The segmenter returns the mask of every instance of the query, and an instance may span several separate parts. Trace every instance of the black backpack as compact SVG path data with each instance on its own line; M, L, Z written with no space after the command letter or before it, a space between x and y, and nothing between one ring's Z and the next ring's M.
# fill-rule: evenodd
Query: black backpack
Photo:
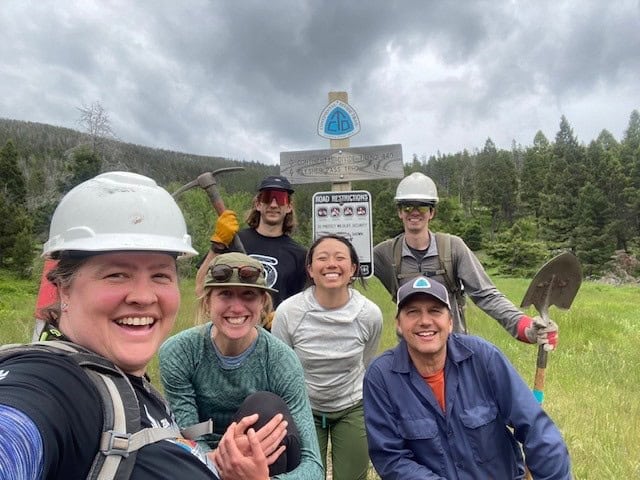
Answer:
M83 369L95 386L100 396L103 413L103 431L101 435L99 450L96 454L87 478L91 480L126 480L130 478L138 450L146 445L165 439L180 437L194 439L201 435L212 432L212 421L204 422L180 431L175 427L165 427L141 428L140 409L134 388L125 373L109 360L70 342L59 340L53 341L40 341L29 344L10 344L0 346L0 361L31 351L61 353L67 355ZM166 405L166 401L162 396L145 378L147 391Z

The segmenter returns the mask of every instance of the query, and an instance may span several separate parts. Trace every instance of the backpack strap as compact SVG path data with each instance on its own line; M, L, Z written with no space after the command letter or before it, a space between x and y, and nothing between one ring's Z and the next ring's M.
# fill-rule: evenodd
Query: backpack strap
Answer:
M100 394L103 413L103 432L101 436L99 450L96 454L90 471L87 478L92 480L113 479L123 480L129 478L134 467L137 450L130 451L130 440L133 432L139 432L141 428L139 406L135 391L124 373L110 362L91 354L77 353L73 359L79 364L91 379Z
M462 307L465 301L462 289L460 283L455 277L453 264L451 240L451 235L445 233L437 232L433 234L435 238L438 254L439 267L437 270L420 272L420 274L429 277L439 275L443 276L444 282L449 292L456 297L459 306ZM404 235L400 234L393 239L392 247L393 269L393 283L396 293L399 287L399 281L404 278L408 278L416 276L417 272L401 274L402 251Z
M417 272L401 273L402 252L404 235L402 234L394 238L392 246L393 256L394 286L396 293L399 286L399 281L405 278L412 278L418 275L429 277L440 275L444 276L447 280L447 287L449 287L449 276L452 284L455 284L452 277L447 273L452 271L450 235L435 233L438 252L439 264L439 269ZM443 256L441 252L441 242L445 243L442 247L448 259L443 262ZM455 291L451 287L450 291Z
M450 292L457 297L460 291L461 291L459 282L454 278L453 269L451 241L451 235L443 233L437 232L434 234L437 247L441 273L443 276L447 287Z
M200 436L213 433L213 422L211 418L209 420L199 423L192 425L181 430L180 432L183 437L190 440L195 440Z
M466 298L461 284L455 275L453 263L451 242L452 236L445 233L435 233L436 242L438 250L438 254L441 268L445 271L443 277L448 289L456 299L458 313L461 327L463 332L468 333L465 317L465 308Z
M396 300L395 296L399 288L399 283L401 266L402 258L402 248L403 244L404 234L401 234L396 236L393 240L392 247L392 260L393 282L393 293L392 295L394 303Z

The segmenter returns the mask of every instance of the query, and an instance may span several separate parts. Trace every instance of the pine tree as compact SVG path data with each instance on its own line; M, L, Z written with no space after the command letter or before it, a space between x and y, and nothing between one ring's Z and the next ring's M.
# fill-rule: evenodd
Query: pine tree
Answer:
M584 183L585 178L584 157L584 149L578 142L566 118L561 116L560 129L556 136L549 168L546 176L542 198L542 224L544 237L557 248L573 248L575 244L575 236L578 219L576 215L579 190Z
M70 162L66 165L67 175L59 184L59 188L62 193L66 193L74 187L87 180L94 177L100 173L101 169L102 163L98 154L89 149L88 146L84 145L75 149L72 154Z
M540 215L542 208L542 195L546 174L549 169L551 150L549 142L541 131L538 131L534 138L533 146L525 150L522 170L520 180L520 198L523 215L533 215L537 220Z
M25 275L33 258L32 222L26 209L26 201L27 195L24 178L18 166L18 153L13 141L9 140L0 151L0 266L7 266L21 275Z
M621 143L620 154L620 161L623 171L628 178L628 182L624 194L626 207L624 220L631 229L632 227L634 237L640 236L640 113L635 109L631 114L627 130Z
M372 211L374 212L373 225L373 244L375 245L382 241L395 236L403 231L402 223L398 215L394 199L395 193L395 189L390 187L378 192L377 195L372 195Z
M603 267L614 252L614 242L606 226L607 220L603 214L607 209L608 200L601 189L588 182L580 191L577 203L577 214L579 221L576 229L575 244L575 250L582 263L584 275L594 275L602 273Z
M476 166L476 178L475 187L479 203L491 212L492 234L499 230L502 221L512 223L516 207L517 193L517 179L515 166L509 153L504 151L498 152L493 142L488 139L483 150L478 156Z
M8 140L4 147L0 151L0 194L4 196L7 201L17 205L25 205L27 193L24 178L18 166L18 153L13 140Z

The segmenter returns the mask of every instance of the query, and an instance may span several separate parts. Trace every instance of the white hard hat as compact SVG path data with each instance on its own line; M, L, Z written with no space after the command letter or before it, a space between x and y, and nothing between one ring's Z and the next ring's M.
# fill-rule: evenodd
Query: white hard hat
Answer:
M398 203L405 201L421 202L435 204L439 201L436 185L431 178L419 172L414 172L400 181L397 188L394 200Z
M187 234L185 220L179 207L171 195L150 178L137 174L126 172L109 172L97 176L80 184L67 193L61 200L54 213L51 221L49 239L44 245L43 256L50 256L63 251L99 252L128 250L137 251L153 251L174 253L180 256L192 256L198 254L191 246L191 237Z

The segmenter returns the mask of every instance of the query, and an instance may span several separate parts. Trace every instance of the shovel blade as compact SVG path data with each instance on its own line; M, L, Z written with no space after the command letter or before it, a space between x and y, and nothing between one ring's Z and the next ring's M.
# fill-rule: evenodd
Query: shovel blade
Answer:
M564 309L569 309L580 287L582 280L582 271L580 263L576 256L569 252L564 252L545 263L536 274L530 284L521 304L523 308L534 305L539 313L546 312L551 305Z

